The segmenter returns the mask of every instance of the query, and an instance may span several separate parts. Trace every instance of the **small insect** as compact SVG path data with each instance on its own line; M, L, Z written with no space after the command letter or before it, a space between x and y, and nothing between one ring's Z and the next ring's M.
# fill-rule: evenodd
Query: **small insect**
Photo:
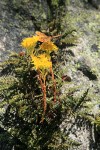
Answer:
M41 32L37 31L36 30L36 35L39 36L39 41L42 42L48 42L52 40L50 39L56 38L61 36L62 35L52 36L48 36Z
M66 81L71 82L71 77L70 77L67 75L63 75L62 78L63 81Z
M23 51L19 53L19 56L24 56L25 55L25 51L24 53Z

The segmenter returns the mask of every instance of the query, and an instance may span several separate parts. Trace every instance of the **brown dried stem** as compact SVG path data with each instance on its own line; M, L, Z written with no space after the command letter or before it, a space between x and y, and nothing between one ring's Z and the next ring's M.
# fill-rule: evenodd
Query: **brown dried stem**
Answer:
M41 74L40 70L39 72L38 70L38 76L39 74L38 79L40 83L43 94L43 117L41 122L43 122L45 113L46 111L47 106L46 99L46 79L45 81L46 77L46 76Z

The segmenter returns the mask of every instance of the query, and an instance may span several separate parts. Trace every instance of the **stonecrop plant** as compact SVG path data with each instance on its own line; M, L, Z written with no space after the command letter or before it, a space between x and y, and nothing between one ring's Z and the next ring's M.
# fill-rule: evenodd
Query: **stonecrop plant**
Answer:
M60 100L60 88L62 84L62 78L60 78L59 70L58 55L58 48L55 44L53 39L58 37L61 35L53 36L48 36L43 33L37 31L32 37L28 37L22 40L21 44L21 51L16 53L17 52L12 52L6 60L0 64L1 69L0 78L0 100L1 98L0 107L0 126L9 133L11 139L11 143L15 142L14 147L17 147L14 149L24 149L33 150L48 149L52 142L51 139L54 134L57 130L59 133L59 125L61 121L61 111L62 103ZM11 148L6 149L10 150Z
M8 133L4 133L9 135L10 143L11 147L13 145L15 149L37 150L64 150L69 149L69 147L81 145L69 137L69 129L66 133L67 121L63 131L61 125L64 120L65 120L64 116L68 118L68 122L72 122L75 117L75 121L80 118L87 117L85 114L86 113L84 105L88 100L87 94L89 90L86 91L82 96L78 98L73 96L76 91L78 87L73 87L69 89L67 93L63 95L60 90L64 82L71 82L71 78L67 75L63 75L62 71L60 68L61 63L61 59L57 59L61 56L61 50L59 54L58 47L54 44L53 39L58 37L61 35L53 36L48 36L43 33L36 31L34 36L23 39L21 43L22 51L18 53L11 53L8 59L3 62L0 66L1 67L0 82L0 126ZM100 125L99 116L94 120L92 119L97 126L99 131L99 123ZM7 148L7 150L11 150L13 148Z
M21 45L24 49L25 47L26 52L25 52L29 59L28 59L33 66L32 69L35 69L37 73L37 78L40 84L43 95L43 113L42 122L47 108L47 93L46 95L47 88L46 86L47 82L47 78L48 74L51 75L51 79L53 84L53 98L54 104L56 101L56 81L54 77L53 67L50 54L54 51L58 51L58 47L52 42L52 39L55 37L59 37L60 35L52 37L50 36L45 35L45 34L38 31L36 31L36 34L32 37L25 38L21 43ZM22 51L20 54L21 55L23 55Z

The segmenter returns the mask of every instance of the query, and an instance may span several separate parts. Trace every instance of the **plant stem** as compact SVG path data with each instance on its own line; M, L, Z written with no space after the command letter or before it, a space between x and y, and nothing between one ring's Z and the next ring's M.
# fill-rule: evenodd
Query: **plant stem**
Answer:
M46 99L46 79L45 81L46 77L45 75L42 76L39 70L38 72L39 76L38 79L40 83L43 94L43 115L41 123L42 121L43 123L45 113L46 111L47 106Z

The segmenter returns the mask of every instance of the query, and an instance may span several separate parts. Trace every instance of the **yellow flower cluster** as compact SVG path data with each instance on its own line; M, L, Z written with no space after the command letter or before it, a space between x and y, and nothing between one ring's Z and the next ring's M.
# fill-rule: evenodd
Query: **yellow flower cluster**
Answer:
M32 36L34 37L30 37L23 39L22 43L21 41L21 46L27 49L32 48L30 47L35 47L37 42L39 38L38 36Z
M54 44L52 44L54 43L50 41L48 42L44 42L40 45L40 49L43 50L49 51L49 52L53 51L57 51L58 49L58 47Z
M41 55L37 55L39 56L37 57L33 55L31 55L32 62L34 65L36 70L40 69L43 70L47 69L51 67L52 67L52 62L47 58L45 54L39 54Z
M58 48L51 40L51 36L46 36L45 34L38 31L36 31L36 35L32 37L30 37L23 39L22 43L21 41L21 46L25 48L26 48L27 52L27 54L31 57L32 61L33 64L34 62L35 69L46 69L52 67L52 63L50 59L50 53L53 51L57 51L58 49ZM41 45L39 42L38 47L37 49L36 46L36 45L38 41L43 43ZM40 56L39 52L40 54L39 50L44 50L42 54Z

